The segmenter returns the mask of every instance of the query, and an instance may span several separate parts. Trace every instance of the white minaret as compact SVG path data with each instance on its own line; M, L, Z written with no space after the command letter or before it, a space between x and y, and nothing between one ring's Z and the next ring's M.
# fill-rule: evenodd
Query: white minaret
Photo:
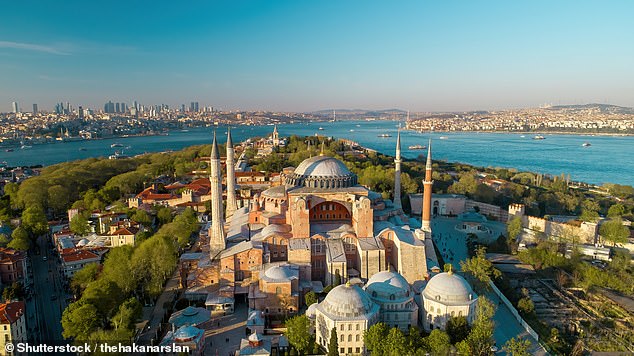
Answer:
M234 150L233 146L231 133L229 127L227 130L226 155L226 167L227 171L226 182L226 188L227 190L226 194L227 198L226 207L226 215L227 219L232 216L237 207L236 197L235 190L236 192L235 173Z
M400 130L400 126L397 135L396 152L394 161L395 165L395 170L394 193L394 197L393 199L395 208L402 208L401 197L401 149Z
M211 217L212 223L209 231L210 247L210 254L212 259L216 257L226 247L225 240L222 201L222 183L220 158L218 150L215 130L214 133L210 161L211 207Z

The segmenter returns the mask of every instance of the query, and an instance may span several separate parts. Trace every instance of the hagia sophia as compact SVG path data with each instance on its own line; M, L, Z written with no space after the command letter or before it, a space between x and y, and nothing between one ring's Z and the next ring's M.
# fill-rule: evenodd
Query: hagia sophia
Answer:
M406 331L413 325L428 330L444 327L451 316L465 316L471 323L478 298L465 279L451 271L441 273L431 236L431 200L432 176L431 141L428 148L421 220L404 214L401 204L400 180L401 166L400 132L396 143L394 200L389 200L359 184L357 176L338 159L321 154L304 160L296 167L285 168L280 175L281 183L255 195L249 203L239 208L236 203L233 142L229 130L226 148L226 176L224 193L219 150L214 133L210 163L211 225L208 231L208 243L202 246L202 253L181 258L181 281L188 299L203 302L213 313L232 313L235 303L247 302L249 310L256 311L268 321L281 320L302 310L304 295L310 291L321 293L328 286L333 286L323 301L309 306L306 313L313 326L317 344L327 347L332 328L336 328L341 353L364 353L363 332L379 321Z

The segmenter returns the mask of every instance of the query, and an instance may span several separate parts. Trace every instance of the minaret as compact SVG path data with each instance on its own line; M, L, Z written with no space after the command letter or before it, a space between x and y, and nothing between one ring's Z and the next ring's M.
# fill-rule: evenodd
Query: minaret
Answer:
M397 134L396 153L394 161L395 165L395 169L394 192L394 197L393 199L395 208L402 208L401 197L401 149L400 130L400 126Z
M272 136L272 143L274 146L278 146L279 144L279 136L277 128L277 124L276 126L275 124L274 129Z
M227 168L226 185L227 192L226 194L227 198L226 207L226 215L227 219L232 216L237 207L236 197L235 190L236 192L235 173L234 150L233 146L231 133L229 127L227 130L226 155L226 170Z
M210 247L210 254L212 259L218 255L226 246L225 243L224 224L223 220L222 201L221 169L220 158L218 150L215 130L213 140L210 161L211 207L211 217L212 223L209 231Z
M433 184L432 175L431 144L431 139L429 140L425 174L425 178L423 181L424 188L423 199L422 224L422 230L427 231L431 231L431 209L432 187Z

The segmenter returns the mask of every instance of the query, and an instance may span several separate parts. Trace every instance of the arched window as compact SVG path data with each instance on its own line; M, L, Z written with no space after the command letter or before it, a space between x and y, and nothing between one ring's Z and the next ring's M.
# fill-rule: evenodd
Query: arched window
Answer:
M395 295L393 294L390 295L390 300L395 300Z
M345 335L342 334L340 337L340 342L344 342L345 340Z
M348 342L352 342L352 336L350 333L348 336Z
M360 336L358 333L355 337L355 341L358 342L360 341Z

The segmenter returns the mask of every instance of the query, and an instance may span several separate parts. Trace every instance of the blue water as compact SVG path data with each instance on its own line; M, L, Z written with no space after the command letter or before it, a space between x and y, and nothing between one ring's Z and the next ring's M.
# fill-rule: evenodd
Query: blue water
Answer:
M478 166L506 167L557 175L570 174L572 179L599 184L607 182L634 185L634 136L544 135L546 140L533 140L531 133L522 138L520 134L492 133L422 133L402 131L403 155L408 158L415 158L426 151L411 151L406 147L417 144L427 145L427 139L432 138L433 158L454 162L461 162ZM111 155L116 149L109 147L113 142L131 147L123 151L127 155L178 149L193 145L210 143L212 128L197 128L186 131L171 131L168 136L133 137L36 145L29 149L17 149L13 152L0 151L0 162L5 161L11 166L38 165L48 165L65 161ZM280 125L278 129L281 135L312 135L316 134L351 139L362 145L393 156L396 138L397 124L391 121L347 121ZM270 135L273 126L239 126L232 129L234 141L241 141L250 137ZM220 143L225 141L225 128L218 128ZM385 138L376 137L382 133L389 133L393 137ZM590 142L592 146L582 147L583 142ZM439 139L443 135L447 139Z

